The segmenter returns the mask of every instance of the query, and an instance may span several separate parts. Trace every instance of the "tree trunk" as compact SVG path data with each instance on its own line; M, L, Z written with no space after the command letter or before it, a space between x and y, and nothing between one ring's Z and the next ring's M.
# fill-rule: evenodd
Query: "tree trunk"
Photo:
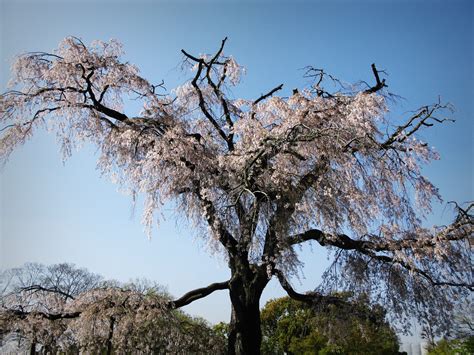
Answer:
M36 353L36 339L33 339L30 345L30 347L29 354L31 355L35 355Z
M232 306L232 311L228 341L228 354L235 355L260 354L260 349L262 337L261 333L260 312L259 303L262 292L268 281L266 276L257 271L248 273L242 277L242 273L233 273L229 289Z
M111 355L112 353L113 348L112 344L113 332L114 332L115 318L113 317L110 318L109 331L107 341L107 346L106 353L107 355Z

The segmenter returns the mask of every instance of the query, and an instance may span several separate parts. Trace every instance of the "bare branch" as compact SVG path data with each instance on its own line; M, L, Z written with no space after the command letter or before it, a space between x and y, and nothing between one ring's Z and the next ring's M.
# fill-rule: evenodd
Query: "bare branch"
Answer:
M68 293L63 291L57 287L50 288L44 287L40 285L30 285L32 286L23 287L22 286L21 291L30 292L36 292L41 291L51 293L55 293L65 297L67 299L75 299L75 297Z
M231 128L233 127L233 121L232 121L227 101L219 87L220 85L218 82L217 86L211 78L211 73L212 67L221 54L223 50L227 37L222 41L221 47L215 55L207 65L206 77L209 85L211 86L216 96L220 101L226 120L227 125ZM230 133L226 140L233 144L233 133Z
M53 313L41 312L37 311L29 312L18 309L9 309L4 311L6 314L10 314L20 319L24 319L30 315L37 316L53 321L63 319L71 319L78 318L82 312L73 312L57 313Z
M198 95L199 101L199 106L201 110L205 116L214 127L218 133L224 140L226 142L229 149L231 152L234 148L233 143L229 139L216 120L209 111L206 106L206 102L203 95L202 91L198 84L198 79L200 78L203 68L206 64L203 60L199 60L198 69L194 78L191 82L194 88Z
M440 119L434 116L434 113L440 110L447 109L451 109L451 106L448 104L442 104L438 102L438 103L429 106L425 106L421 108L411 117L410 117L406 123L400 126L387 138L385 142L381 143L381 148L386 148L390 147L395 142L402 142L415 133L423 126L428 127L432 126L436 123L442 123L446 121L450 122L454 122L454 120L445 118ZM429 120L434 121L432 124Z
M206 287L196 289L188 292L178 299L170 302L169 307L173 309L182 307L187 305L197 300L207 296L215 291L220 290L224 290L229 288L229 279L228 281L217 283L213 283Z
M188 53L183 49L181 49L181 51L185 56L193 61L200 63L205 61L204 60L200 58L195 57L192 55Z
M265 94L263 94L258 98L254 101L252 105L254 106L258 104L260 102L271 96L276 92L282 89L283 88L283 84L280 84L280 85L274 88Z
M277 277L282 287L287 293L290 297L296 300L314 305L315 304L322 304L320 303L329 304L341 305L348 303L338 297L321 295L323 294L316 292L310 292L303 294L299 293L294 290L281 271L277 269L273 269L273 272Z
M379 72L384 72L382 71L378 71L374 63L371 65L372 71L376 80L376 84L372 87L366 90L365 93L374 93L388 86L385 83L385 79L381 80L380 81Z

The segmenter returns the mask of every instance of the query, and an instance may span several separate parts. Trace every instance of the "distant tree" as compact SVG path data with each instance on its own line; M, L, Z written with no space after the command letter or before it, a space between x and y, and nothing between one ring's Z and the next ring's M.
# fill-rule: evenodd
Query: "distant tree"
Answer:
M195 56L183 50L184 64L194 71L190 80L167 94L162 83L155 85L141 77L136 67L121 60L122 46L115 41L94 43L88 47L78 38L65 38L54 53L34 52L19 56L13 67L12 89L1 96L0 107L2 128L0 155L5 161L14 149L28 140L42 126L58 133L65 156L70 156L73 147L86 141L96 144L101 154L97 167L134 192L146 195L144 223L151 228L154 212L166 201L174 201L177 208L228 261L232 278L190 292L169 305L177 309L217 290L228 290L232 306L228 347L230 353L259 353L261 341L259 300L271 277L276 277L291 298L323 304L343 305L346 301L326 295L337 288L367 293L395 314L403 325L428 310L433 318L446 329L453 300L471 291L473 287L468 239L472 234L473 215L470 207L457 209L457 216L451 225L424 229L420 220L431 211L431 200L440 198L437 190L422 174L420 165L438 157L429 145L416 137L420 130L447 120L439 114L450 107L439 102L410 113L402 120L389 120L386 84L381 72L373 64L374 85L359 84L329 92L324 87L328 79L337 85L338 81L320 69L308 68L306 76L312 79L312 84L289 95L277 96L282 84L255 98L232 98L230 88L239 83L243 69L233 58L224 54L225 38L215 54ZM296 293L287 278L298 272L299 262L296 248L311 241L334 252L334 264L324 276L324 287L307 294ZM143 109L135 115L124 114L123 106L128 97L143 102ZM59 320L72 315L60 313L53 316Z
M50 293L65 300L73 298L86 291L96 288L103 282L103 278L99 275L92 273L84 268L78 268L73 264L67 263L63 263L46 266L38 263L28 263L21 267L8 270L5 270L2 276L4 286L2 294L11 293L17 293L26 296L33 296L38 297L39 294L46 294Z
M47 266L37 263L28 263L21 267L3 271L0 278L0 284L3 285L0 296L0 328L4 334L5 341L16 340L20 346L28 346L32 353L38 344L48 345L53 342L55 337L66 329L64 323L60 321L55 322L53 327L43 327L30 321L28 324L23 321L33 319L38 316L26 317L27 314L33 311L45 314L55 313L64 311L69 301L73 300L81 294L98 287L103 281L102 277L83 268L77 268L72 264L64 263Z
M263 340L262 344L262 353L267 354L398 354L399 345L397 335L385 319L385 310L379 306L370 306L366 298L351 299L347 294L338 296L351 303L351 307L341 308L332 305L322 308L293 300L288 297L272 300L267 303L261 312Z
M423 337L427 338L429 342L428 351L429 355L439 355L443 354L452 355L466 355L474 354L474 306L471 299L464 299L456 305L456 309L453 315L453 322L450 330L441 340L435 341L435 337L432 336L431 330L436 327L436 324L430 324L429 321L425 322L424 332L422 334Z
M162 287L144 280L139 280L123 285L116 282L102 281L101 277L69 264L60 264L47 267L39 264L28 264L21 268L10 270L3 275L11 278L10 286L0 299L0 328L4 336L4 348L0 348L0 352L11 350L15 352L19 350L45 354L52 353L94 353L98 354L127 353L157 354L166 353L203 353L209 351L221 353L225 346L223 338L216 334L204 320L191 317L180 311L172 309L169 305L171 301L169 296L162 292ZM102 282L91 283L89 287L75 288L74 292L66 293L66 288L59 287L53 288L50 283L54 274L54 284L70 286L69 281L74 278L78 286L86 280Z
M470 335L472 336L462 339L451 339L451 340L443 338L433 345L428 347L428 355L470 355L474 354L474 335Z

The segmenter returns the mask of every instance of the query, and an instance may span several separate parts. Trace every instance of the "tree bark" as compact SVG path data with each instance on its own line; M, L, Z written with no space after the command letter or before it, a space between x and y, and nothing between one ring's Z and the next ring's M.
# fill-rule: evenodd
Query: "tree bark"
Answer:
M29 354L31 355L35 355L36 353L36 339L33 339L30 345L30 347Z
M111 316L110 320L108 336L107 341L107 346L106 353L107 355L111 355L112 354L113 346L112 341L115 323L115 318Z
M253 268L249 265L246 270L232 271L233 276L229 284L229 290L232 307L232 312L228 340L228 354L235 355L260 354L260 349L262 337L261 332L260 312L259 303L262 292L268 281L267 275L257 268Z

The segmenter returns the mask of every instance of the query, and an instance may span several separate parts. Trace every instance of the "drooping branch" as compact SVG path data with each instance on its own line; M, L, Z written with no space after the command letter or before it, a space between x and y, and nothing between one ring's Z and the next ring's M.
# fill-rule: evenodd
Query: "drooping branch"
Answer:
M206 287L196 289L188 292L178 299L170 302L169 307L173 309L182 307L187 305L197 300L205 297L217 290L224 290L229 288L229 279L228 281L217 283L213 283Z
M350 237L345 234L336 234L326 233L317 229L312 229L300 234L294 235L288 238L288 244L293 245L312 240L316 241L322 246L333 246L343 250L352 251L356 251L382 263L397 264L409 271L418 274L427 280L434 286L464 287L470 290L474 290L474 285L468 282L458 282L443 280L437 280L428 272L420 268L415 265L391 256L389 254L400 251L435 247L439 237L437 234L430 239L419 239L415 238L405 239L392 243L374 237L374 240L357 240ZM468 238L472 235L472 220L452 223L458 227L446 227L452 231L461 229L461 233L452 233L442 234L446 241L456 241ZM469 227L464 231L465 225Z
M318 229L312 229L299 234L293 235L288 237L287 242L291 245L297 244L312 240L316 241L322 246L332 245L345 250L368 250L376 252L391 252L409 249L418 248L434 247L440 237L447 241L457 241L467 239L472 237L474 222L470 214L467 219L457 219L454 223L446 227L438 233L434 234L431 238L417 238L417 236L412 234L410 237L401 239L394 243L373 235L370 240L359 240L351 238L345 234L336 234L326 233Z
M290 298L307 304L316 310L323 311L327 311L328 306L336 306L339 314L345 317L349 314L353 314L358 316L375 322L377 320L377 316L370 308L362 307L357 302L353 302L341 296L324 295L318 292L308 292L303 294L296 291L293 288L280 270L274 268L273 272L277 277L282 287L287 293Z
M111 85L107 84L99 94L99 98L93 90L97 88L94 81L94 75L98 68L92 65L86 68L82 63L78 63L75 67L80 68L82 73L80 78L76 78L76 87L70 85L66 86L60 86L42 87L40 82L33 85L29 88L25 88L25 91L11 90L0 95L1 98L9 99L14 102L14 97L23 98L23 105L28 105L33 106L40 102L44 104L54 104L54 106L42 108L37 110L31 119L21 124L15 124L18 126L28 126L28 130L37 119L58 110L79 108L77 109L87 109L104 115L100 119L108 123L110 127L114 128L118 127L109 119L119 121L130 126L134 126L138 121L150 123L144 118L133 120L123 113L104 104L104 98ZM12 116L15 107L7 105L3 112L7 115L5 118ZM76 100L71 101L66 94L78 94L84 97L80 100ZM1 129L2 131L15 126L16 125L7 125ZM64 59L55 55L56 60L61 62Z
M394 258L386 255L379 255L372 252L368 250L361 250L360 252L371 257L371 258L379 261L384 263L393 264L397 264L409 271L417 274L421 276L427 280L433 286L463 287L469 289L470 291L474 291L474 285L466 282L459 282L439 280L434 279L428 272L406 262Z
M309 292L304 294L296 292L281 271L277 269L273 269L273 274L276 275L282 287L287 293L290 297L298 301L299 301L314 305L317 304L324 304L345 305L347 302L342 299L338 297L321 295L323 294L316 292Z

